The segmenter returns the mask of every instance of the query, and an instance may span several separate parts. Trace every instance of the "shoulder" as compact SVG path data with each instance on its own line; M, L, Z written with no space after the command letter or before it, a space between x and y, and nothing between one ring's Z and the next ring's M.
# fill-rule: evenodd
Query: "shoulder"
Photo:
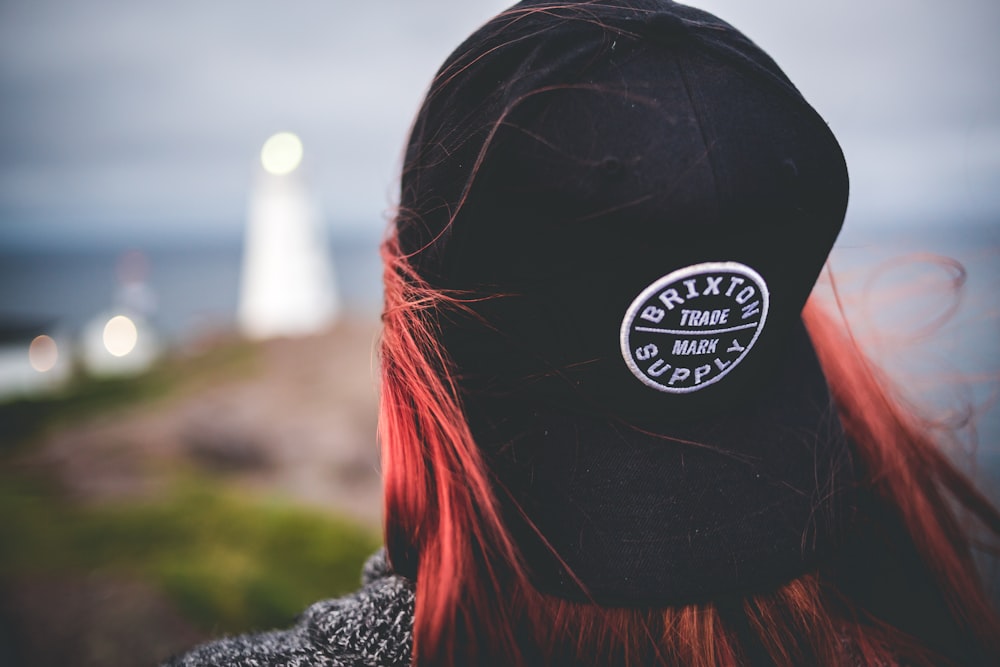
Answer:
M390 572L383 551L369 558L364 570L361 587L351 595L315 603L303 613L294 627L284 630L226 638L202 645L165 663L163 667L391 667L408 665L412 646L413 586L410 581Z

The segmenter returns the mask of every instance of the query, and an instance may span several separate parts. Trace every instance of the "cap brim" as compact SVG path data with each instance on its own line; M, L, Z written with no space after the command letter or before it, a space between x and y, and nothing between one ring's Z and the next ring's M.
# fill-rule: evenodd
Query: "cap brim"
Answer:
M790 335L784 357L756 395L718 416L683 422L646 423L642 427L596 416L532 409L531 424L494 455L515 530L539 589L567 598L594 601L605 605L660 606L697 602L722 595L766 589L804 572L837 544L849 521L854 472L849 449L808 334L801 322Z

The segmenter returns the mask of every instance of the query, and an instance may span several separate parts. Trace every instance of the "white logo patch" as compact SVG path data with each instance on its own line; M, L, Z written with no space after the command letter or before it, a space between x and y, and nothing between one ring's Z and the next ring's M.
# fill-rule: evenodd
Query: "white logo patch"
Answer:
M719 381L743 360L758 338L768 315L769 295L766 283L758 273L744 264L733 262L706 262L676 270L652 283L634 299L623 319L620 336L623 358L633 374L646 385L660 391L672 393L691 393Z

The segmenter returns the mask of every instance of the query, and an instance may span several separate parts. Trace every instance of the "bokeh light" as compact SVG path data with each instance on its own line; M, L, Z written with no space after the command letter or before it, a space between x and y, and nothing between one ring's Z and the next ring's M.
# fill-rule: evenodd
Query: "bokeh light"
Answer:
M58 361L58 347L54 339L47 335L39 335L33 339L30 344L28 354L31 367L36 371L42 373L48 372L54 368Z
M136 346L138 339L138 329L131 319L123 315L118 315L110 319L105 326L103 332L103 339L104 345L108 352L116 357L122 357L128 355Z
M303 148L301 140L295 134L288 132L281 132L270 137L265 143L261 151L261 163L266 171L275 175L283 175L291 173L299 166L303 156Z

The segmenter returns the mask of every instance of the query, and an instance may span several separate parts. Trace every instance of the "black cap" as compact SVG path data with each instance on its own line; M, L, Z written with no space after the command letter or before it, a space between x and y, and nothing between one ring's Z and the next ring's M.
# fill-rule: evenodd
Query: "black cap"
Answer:
M849 184L842 152L827 126L770 58L736 29L708 13L664 0L610 0L576 3L521 2L487 23L456 50L437 74L413 129L403 173L399 241L419 275L431 285L467 295L469 309L439 312L440 335L453 364L472 431L496 474L498 491L539 588L562 596L630 606L677 604L765 588L798 575L837 545L851 512L852 459L800 313L842 225Z

